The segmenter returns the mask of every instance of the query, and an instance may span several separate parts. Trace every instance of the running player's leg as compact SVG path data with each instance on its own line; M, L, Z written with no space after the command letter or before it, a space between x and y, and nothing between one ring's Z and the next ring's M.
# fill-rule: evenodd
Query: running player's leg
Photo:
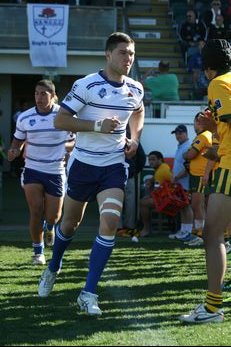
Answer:
M122 210L124 194L122 190L117 188L113 188L100 192L97 197L99 207L100 219L99 233L94 241L91 252L89 262L89 270L84 287L77 299L80 308L90 315L101 315L102 312L98 305L98 297L96 294L96 288L105 267L109 259L115 244L115 236L120 220Z
M32 264L37 265L41 265L45 264L44 247L43 231L42 222L44 210L43 201L44 203L44 190L42 185L37 183L30 183L28 184L24 184L23 187L25 195L29 209L30 215L29 225L29 229L32 241L33 251Z

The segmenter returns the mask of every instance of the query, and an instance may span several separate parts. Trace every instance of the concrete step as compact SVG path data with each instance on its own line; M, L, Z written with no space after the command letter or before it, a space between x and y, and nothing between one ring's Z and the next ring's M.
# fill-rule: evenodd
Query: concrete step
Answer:
M168 6L164 5L153 5L149 3L149 5L135 3L128 7L127 7L126 11L128 15L133 15L137 16L139 14L137 13L143 14L146 16L150 15L151 16L161 15L162 16L172 16L172 12L170 8Z
M178 68L185 69L184 63L182 63L182 61L176 58L173 58L169 59L169 56L161 57L160 56L153 58L153 54L151 57L145 57L143 54L142 56L136 55L137 61L138 64L140 69L145 69L156 68L157 70L160 59L161 60L168 60L170 63L170 67L175 69Z
M153 17L129 17L128 19L130 28L133 29L140 29L144 28L149 29L153 29L154 27L163 26L167 26L172 28L173 25L172 20L171 18L161 17L157 17L151 16Z
M183 60L180 52L169 52L166 56L166 52L165 51L161 52L161 51L156 52L149 48L150 49L145 49L139 48L138 44L136 47L136 54L137 58L142 58L140 57L146 58L150 58L154 60L163 60L161 59L168 60L175 60L182 64Z
M146 51L151 49L153 51L159 51L166 52L167 55L169 51L170 52L176 52L181 54L180 47L178 43L177 43L173 40L166 40L164 43L162 39L161 40L155 39L149 39L141 40L143 39L138 39L133 36L135 38L136 44L137 45L139 45L139 50L142 49L140 50Z
M136 4L133 3L127 10L127 13L130 31L136 43L136 55L137 63L141 76L151 68L158 69L159 60L166 60L170 62L170 72L177 74L180 83L179 92L181 100L187 100L191 99L191 91L192 87L191 80L191 75L187 72L178 41L177 42L176 32L173 26L173 19L169 8L169 4L167 0L150 0L147 4L147 0L136 0Z

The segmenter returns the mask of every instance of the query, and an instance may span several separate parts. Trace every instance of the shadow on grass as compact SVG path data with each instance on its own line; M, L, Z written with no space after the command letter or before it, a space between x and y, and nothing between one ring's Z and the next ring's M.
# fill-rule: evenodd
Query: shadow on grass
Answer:
M179 326L177 316L181 313L189 296L193 302L205 287L205 279L203 257L203 250L187 249L177 242L169 241L163 236L157 236L136 244L132 243L129 239L119 239L103 275L99 286L100 306L103 311L103 316L99 318L89 317L78 311L76 303L77 296L84 284L87 272L88 259L92 241L82 241L77 237L65 255L62 272L58 278L53 291L48 298L42 299L37 296L37 286L41 273L41 268L33 267L27 263L28 250L32 247L26 242L4 240L0 245L4 247L19 248L21 264L13 262L1 262L0 267L1 274L0 281L0 310L1 314L0 323L0 345L39 345L54 344L48 341L71 341L89 338L95 334L108 332L112 333L131 332L148 329L158 329L164 326ZM191 265L193 260L194 270Z
M1 304L1 325L0 329L1 333L0 342L4 345L17 345L21 344L34 345L34 344L45 345L47 341L51 339L58 340L70 340L82 338L86 338L96 333L105 332L137 331L140 329L145 330L145 325L149 328L156 329L169 325L179 325L176 319L177 312L168 308L172 302L172 296L165 300L162 299L162 288L154 286L147 286L144 292L142 287L136 286L130 294L141 290L142 303L136 298L127 298L123 300L123 291L127 292L127 288L122 286L113 288L113 298L107 298L107 304L102 300L101 305L103 312L103 317L97 319L77 313L76 305L72 304L76 301L76 291L70 290L65 290L60 293L53 293L48 299L41 299L28 293L24 292L23 295L14 296L4 304ZM150 298L150 292L155 292L155 303ZM174 302L178 304L183 304L185 299L178 299ZM176 290L177 284L173 284L167 290ZM114 297L121 298L117 302ZM4 332L8 332L6 336ZM191 285L189 288L193 289Z

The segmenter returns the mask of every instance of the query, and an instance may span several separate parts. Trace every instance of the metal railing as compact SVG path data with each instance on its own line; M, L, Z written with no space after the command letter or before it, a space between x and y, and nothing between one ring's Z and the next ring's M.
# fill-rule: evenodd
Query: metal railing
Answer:
M151 103L145 105L145 118L175 118L188 117L195 116L197 112L203 111L207 106L208 104L206 100L201 100L195 101L191 100L187 101L188 100L183 100L181 101L157 101L149 102Z

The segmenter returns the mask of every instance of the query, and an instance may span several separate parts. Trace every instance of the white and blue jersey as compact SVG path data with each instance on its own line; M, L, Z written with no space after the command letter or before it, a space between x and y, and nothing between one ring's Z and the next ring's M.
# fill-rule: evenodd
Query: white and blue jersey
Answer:
M132 113L141 107L143 98L143 87L141 83L130 78L124 75L124 83L113 82L106 79L101 72L92 74L74 82L71 90L62 102L61 106L66 109L74 115L76 114L79 119L96 121L108 118L116 117L120 120L121 124L117 126L114 132L109 134L105 134L96 132L81 132L77 133L77 140L75 148L72 155L81 162L97 166L105 166L125 162L124 150L126 134L126 127L129 119Z
M65 173L64 161L65 151L65 143L70 140L70 132L58 130L54 126L54 119L60 107L58 104L54 104L50 113L47 114L39 113L36 107L33 107L20 114L17 120L16 129L14 135L15 138L19 140L25 141L25 148L24 153L25 163L25 167L31 169L50 174L61 174Z

